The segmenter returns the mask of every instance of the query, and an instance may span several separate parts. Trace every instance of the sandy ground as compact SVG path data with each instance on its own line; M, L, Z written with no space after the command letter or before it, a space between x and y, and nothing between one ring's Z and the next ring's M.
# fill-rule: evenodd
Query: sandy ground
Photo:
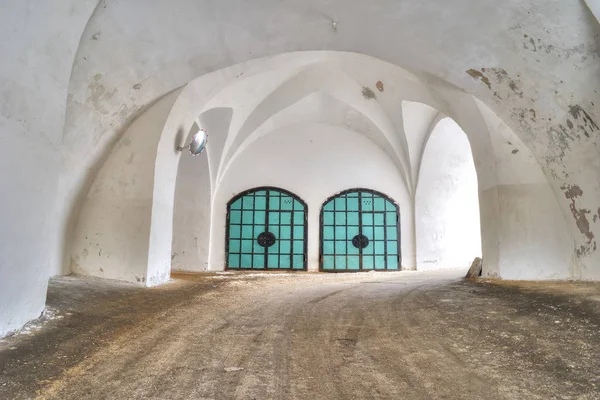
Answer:
M21 334L0 341L0 399L27 398L65 399L526 399L600 399L600 285L575 283L534 284L523 282L463 281L463 270L440 273L280 274L213 274L176 276L174 282L158 289L141 289L135 286L92 279L65 277L52 280L49 291L50 320Z

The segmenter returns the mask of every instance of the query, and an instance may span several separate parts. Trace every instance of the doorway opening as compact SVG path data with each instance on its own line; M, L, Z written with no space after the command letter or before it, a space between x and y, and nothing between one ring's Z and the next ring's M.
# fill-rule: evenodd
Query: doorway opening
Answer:
M386 195L372 190L364 189L351 189L338 194L328 199L322 206L320 222L321 233L320 252L320 270L327 272L349 272L379 270L400 270L401 261L400 240L400 215L398 205Z
M299 197L288 191L282 189L270 187L261 187L248 190L239 194L230 201L227 206L226 270L307 270L306 258L307 206Z
M429 270L451 268L467 268L475 258L482 256L478 179L468 137L456 122L450 118L444 118L438 122L426 142L420 168L415 203L415 221L417 252L417 270Z

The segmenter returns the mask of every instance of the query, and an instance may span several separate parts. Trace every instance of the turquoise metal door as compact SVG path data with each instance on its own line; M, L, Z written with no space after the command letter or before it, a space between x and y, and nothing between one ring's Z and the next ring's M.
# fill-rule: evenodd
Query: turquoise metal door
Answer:
M385 195L371 190L361 189L353 189L341 193L327 200L324 204L321 211L321 248L320 267L321 271L340 272L374 270L399 270L401 265L399 225L399 210L397 205Z
M269 269L306 270L306 242L307 208L305 203L292 193L278 188L262 187L246 191L233 198L227 205L226 263L226 269L238 270L255 269Z

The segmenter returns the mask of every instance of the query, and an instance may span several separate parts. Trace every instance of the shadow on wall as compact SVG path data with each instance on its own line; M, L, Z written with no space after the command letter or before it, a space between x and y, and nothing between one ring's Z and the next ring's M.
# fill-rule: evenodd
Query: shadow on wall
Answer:
M179 152L181 148L185 146L185 135L184 131L182 127L180 127L177 131L177 133L175 137L174 146L174 151Z

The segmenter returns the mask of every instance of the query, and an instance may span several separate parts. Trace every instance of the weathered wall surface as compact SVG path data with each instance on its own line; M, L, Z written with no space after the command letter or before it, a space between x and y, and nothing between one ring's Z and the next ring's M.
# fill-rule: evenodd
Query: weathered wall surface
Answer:
M51 240L56 234L52 212L56 199L64 116L71 69L82 31L95 5L95 0L72 1L68 0L60 2L4 1L0 4L0 49L3 58L0 64L0 187L2 191L2 209L0 219L0 335L21 326L30 319L38 317L43 309L53 250Z
M180 161L175 194L175 203L173 213L173 235L171 268L175 270L188 271L204 271L208 269L209 246L210 242L211 205L210 171L208 165L208 157L206 153L193 157L188 154L184 154Z
M196 237L196 230L207 228L187 226L173 230L173 206L178 207L174 193L179 155L173 149L197 118L198 110L208 110L200 115L199 123L210 130L211 139L207 154L211 187L218 188L231 163L263 136L290 125L313 122L348 128L359 133L379 147L393 160L412 203L412 177L423 152L423 146L441 114L431 105L450 104L444 111L455 116L469 137L480 184L481 225L485 275L509 278L552 279L572 276L578 266L572 262L573 245L565 226L563 215L541 169L531 152L491 110L468 94L444 85L428 88L400 70L386 70L389 65L368 57L344 54L316 53L294 53L255 61L205 75L184 87L172 110L159 141L156 159L152 161L153 151L143 154L156 168L141 168L125 163L125 158L108 158L113 164L102 169L125 171L129 176L144 175L139 181L152 186L152 207L137 219L152 219L147 274L154 273L153 284L167 281L174 253L194 254L197 250L184 246L173 252L174 236ZM386 84L374 85L378 93L358 81L354 71L339 72L335 67L337 55L341 60L348 59L373 71L381 70ZM511 216L519 215L522 204L538 204L543 213L530 213L527 226L515 225ZM93 215L111 214L110 201L100 200ZM520 201L510 203L508 187L521 184ZM404 265L414 265L414 249L404 249ZM395 104L403 104L401 118L390 112ZM192 268L202 268L206 261L196 260ZM110 237L112 226L106 225L103 233ZM210 239L218 242L220 233L213 232ZM404 99L429 101L431 106ZM413 221L404 220L404 226L415 226ZM179 184L194 186L181 178ZM114 242L113 246L124 246L123 242ZM262 73L266 69L273 70L273 74ZM197 200L180 198L179 202ZM306 67L307 58L314 63ZM203 197L199 191L191 194ZM139 257L147 258L144 251ZM530 254L543 254L535 258Z
M560 204L538 162L518 136L486 106L478 101L477 105L488 129L494 163L497 186L490 188L480 183L480 203L495 203L497 207L497 214L486 222L496 227L499 256L498 267L498 276L508 279L580 279L579 267L567 219L561 209ZM484 253L484 265L487 263Z
M600 28L585 4L579 1L512 0L502 4L489 0L476 2L461 0L420 3L382 0L376 3L307 1L290 8L288 3L272 0L262 0L257 3L237 4L181 0L148 6L140 0L125 2L108 2L98 9L85 32L71 83L72 93L68 109L61 193L66 208L76 210L80 205L77 194L86 192L98 160L119 133L124 123L142 107L166 92L210 71L250 59L290 51L310 49L346 50L370 55L443 79L480 97L513 129L540 162L543 172L553 179L552 190L561 197L562 212L569 216L569 232L575 239L583 277L592 278L600 257L595 249L600 223L592 221L600 205L598 152L595 105L600 99L594 88L599 87L598 44ZM579 187L582 194L573 199L567 198L561 187ZM201 35L196 22L203 20ZM223 34L222 28L236 26Z
M114 148L94 182L81 212L80 222L72 238L71 269L75 273L148 284L148 260L150 248L151 215L154 202L154 172L158 145L167 119L180 91L175 91L162 99L149 111L136 120Z
M216 179L216 175L221 163L222 150L227 139L233 114L233 109L226 107L218 107L209 109L198 117L198 124L209 133L206 153L195 157L184 154L180 160L177 175L174 209L172 259L171 269L187 271L203 271L209 268L210 231L212 208L212 184Z
M173 207L190 212L190 205L202 201L204 195L201 190L188 191L189 197L174 195L180 153L173 153L175 143L182 144L184 134L195 121L211 133L207 153L211 186L216 187L232 159L262 135L288 125L311 121L327 123L356 130L395 157L397 153L389 150L389 139L397 141L398 136L378 102L362 93L363 87L351 78L328 66L313 68L309 66L304 74L297 74L298 67L327 58L327 53L297 53L253 61L200 77L184 87L172 108L163 130L155 160L151 151L140 152L137 163L128 163L126 157L110 155L98 176L124 176L139 176L137 190L152 193L152 209L147 208L132 220L118 218L110 224L99 224L96 215L113 215L111 191L103 191L101 195L91 192L82 210L93 207L94 213L82 212L76 232L80 232L82 226L95 227L100 236L112 237L111 231L116 226L126 225L119 230L126 232L138 229L137 221L151 221L150 242L148 246L147 276L140 277L153 284L167 281L174 258L183 253L194 256L195 260L186 260L189 269L205 268L206 263L198 253L198 248L205 245L190 240L207 227L191 224L181 225L180 213L173 218ZM129 254L129 259L146 260L146 247L135 247L124 250L115 247L127 246L125 241L104 242L104 253ZM193 172L179 173L178 185L190 188L195 185ZM73 248L73 259L81 264L87 260L82 258L80 246ZM95 271L99 266L92 263L86 267L79 266L78 272ZM318 83L327 82L327 95L320 92ZM128 138L134 133L137 120L124 136ZM130 263L125 262L121 264L121 271L129 268ZM145 141L144 146L155 141L140 135ZM352 56L364 62L371 62L369 58ZM141 168L137 165L155 165L155 168ZM156 114L155 106L145 113ZM275 73L263 73L271 67ZM219 240L214 235L209 240ZM134 258L132 252L140 252Z
M235 195L247 189L260 186L274 186L289 190L304 200L308 206L308 270L318 270L319 248L319 217L322 204L329 197L343 190L354 188L364 188L378 190L389 196L399 204L401 215L401 230L402 266L408 269L414 269L412 213L411 201L402 178L389 156L361 134L335 126L320 124L298 124L271 133L257 140L244 152L237 157L227 171L215 195L213 206L213 219L210 268L216 270L223 270L225 263L225 244L226 204Z
M457 124L447 117L437 124L426 144L420 169L415 202L415 218L417 257L417 270L464 267L469 266L473 259L482 255L481 244L479 197L476 172L468 138Z

